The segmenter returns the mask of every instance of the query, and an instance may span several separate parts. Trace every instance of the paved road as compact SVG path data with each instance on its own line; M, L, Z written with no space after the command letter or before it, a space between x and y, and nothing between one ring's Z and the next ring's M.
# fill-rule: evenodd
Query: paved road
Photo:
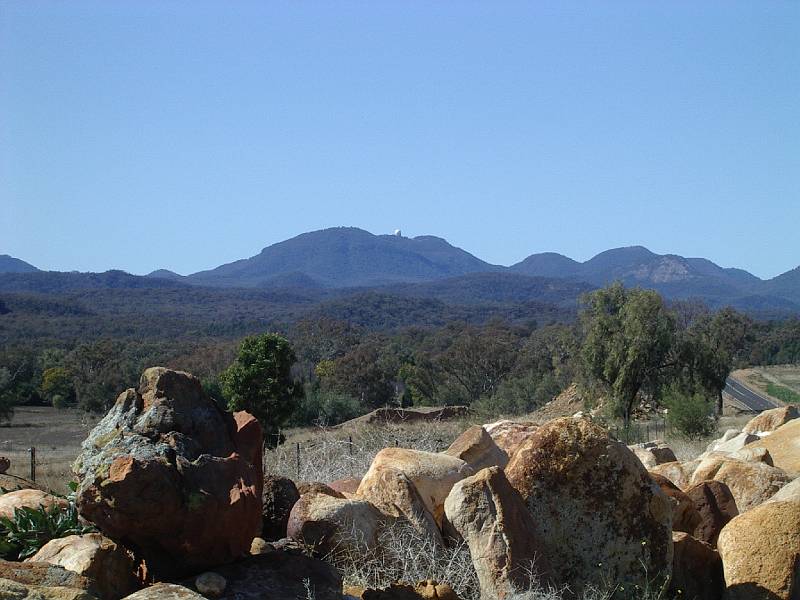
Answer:
M776 408L778 405L770 399L760 394L745 386L733 378L729 377L726 381L726 386L724 390L728 394L754 411L761 411Z

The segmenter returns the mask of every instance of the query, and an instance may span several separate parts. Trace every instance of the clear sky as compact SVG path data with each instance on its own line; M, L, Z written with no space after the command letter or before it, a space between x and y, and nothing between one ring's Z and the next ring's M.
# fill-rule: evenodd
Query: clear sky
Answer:
M536 251L557 251L582 261L609 247L642 244L657 252L706 257L769 278L800 263L800 2L622 2L252 2L56 2L0 1L0 250L50 270L104 270L116 267L140 274L163 266L184 274L255 254L264 246L310 230L339 225L357 226L379 234L401 228L406 235L436 234L490 262L509 265Z

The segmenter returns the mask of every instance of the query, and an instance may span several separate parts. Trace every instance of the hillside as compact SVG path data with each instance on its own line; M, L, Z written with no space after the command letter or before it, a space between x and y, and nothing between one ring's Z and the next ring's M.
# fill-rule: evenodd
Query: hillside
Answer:
M301 274L326 287L374 286L396 282L418 282L484 271L492 271L502 269L483 261L437 237L427 236L412 238L389 235L374 235L361 229L341 227L306 233L265 248L256 256L190 275L187 279L198 284L217 286L255 287L267 285L277 277L296 273Z
M30 273L39 271L39 269L32 265L24 261L9 255L5 254L0 255L0 273Z

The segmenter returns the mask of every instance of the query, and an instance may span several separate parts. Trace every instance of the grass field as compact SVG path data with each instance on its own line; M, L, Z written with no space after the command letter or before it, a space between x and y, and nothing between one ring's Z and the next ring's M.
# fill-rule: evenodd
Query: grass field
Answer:
M747 385L783 403L800 403L800 365L778 365L765 367L753 367L736 372L732 374L739 379L745 381Z

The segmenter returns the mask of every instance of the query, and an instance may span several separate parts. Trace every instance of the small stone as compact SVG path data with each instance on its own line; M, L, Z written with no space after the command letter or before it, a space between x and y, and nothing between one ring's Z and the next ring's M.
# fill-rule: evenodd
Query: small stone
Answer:
M225 578L218 574L213 572L208 572L202 574L195 579L195 586L197 591L205 596L215 598L221 596L224 592L227 585L227 582Z
M275 547L271 544L262 538L258 537L253 539L251 544L250 553L252 555L258 555L270 553L275 551Z

